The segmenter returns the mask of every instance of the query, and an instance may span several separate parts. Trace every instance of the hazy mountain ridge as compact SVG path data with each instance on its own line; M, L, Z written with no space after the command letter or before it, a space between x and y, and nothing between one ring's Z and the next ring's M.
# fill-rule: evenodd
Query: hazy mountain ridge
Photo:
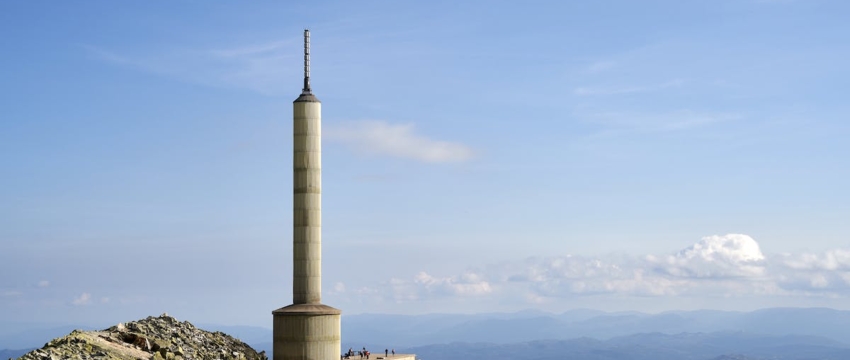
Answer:
M65 326L48 326L41 328L31 328L23 330L17 332L9 331L5 334L0 334L0 349L13 349L34 348L42 346L51 339L66 335L72 331L78 329L89 330L93 330L95 327L85 326L67 325Z
M27 349L15 350L3 349L5 350L0 350L0 359L16 359L33 350L34 349Z
M775 308L749 312L732 312L707 310L667 312L658 314L629 313L601 313L591 310L580 310L559 314L531 313L459 315L434 314L410 316L365 314L343 317L343 340L352 343L364 342L370 343L378 339L399 346L461 342L512 343L546 339L570 339L584 337L605 339L639 333L660 333L667 334L690 333L707 333L727 331L742 331L747 333L782 336L791 334L818 336L850 344L850 333L845 330L846 324L850 324L850 311L816 308Z
M725 333L705 334L701 333L685 333L673 335L655 333L647 334L638 334L606 340L583 338L567 340L546 340L507 344L481 343L453 343L413 347L408 351L416 353L422 359L446 359L481 360L496 358L550 360L569 358L592 360L678 360L686 359L699 360L755 360L759 359L792 360L807 360L811 359L834 360L850 358L850 346L824 338L803 336L764 336L741 333Z

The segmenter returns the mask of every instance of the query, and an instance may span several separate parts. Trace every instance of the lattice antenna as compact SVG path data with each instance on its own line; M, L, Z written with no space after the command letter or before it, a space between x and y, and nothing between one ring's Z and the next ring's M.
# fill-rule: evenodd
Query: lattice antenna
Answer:
M310 36L309 29L305 29L304 32L304 86L302 90L302 94L311 94L310 77Z

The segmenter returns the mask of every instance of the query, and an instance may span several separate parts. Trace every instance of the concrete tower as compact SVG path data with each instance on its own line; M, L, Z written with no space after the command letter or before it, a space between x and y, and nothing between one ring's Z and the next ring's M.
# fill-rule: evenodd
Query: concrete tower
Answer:
M294 102L294 156L293 161L294 181L293 273L293 304L273 311L273 360L338 360L341 353L340 319L341 311L321 303L321 103L311 92L309 70L310 43L309 30L304 30L304 82L302 93Z

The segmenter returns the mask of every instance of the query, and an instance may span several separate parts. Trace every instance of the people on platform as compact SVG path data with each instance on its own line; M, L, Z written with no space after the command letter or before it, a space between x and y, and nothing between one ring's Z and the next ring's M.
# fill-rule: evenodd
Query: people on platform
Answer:
M361 360L365 357L366 360L370 359L370 352L363 346L362 350L358 350L355 354L359 356L359 358ZM350 359L354 357L355 353L351 347L347 352L341 355L341 359ZM396 354L394 347L393 349L385 349L385 357L378 357L378 359L385 359L389 357L390 353L395 357Z

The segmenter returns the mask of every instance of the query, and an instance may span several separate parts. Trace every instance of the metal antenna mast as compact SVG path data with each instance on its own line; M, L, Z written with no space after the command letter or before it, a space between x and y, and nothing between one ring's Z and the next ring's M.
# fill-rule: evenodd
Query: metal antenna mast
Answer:
M302 94L311 94L310 77L310 38L309 29L305 29L304 32L304 87L302 90Z

